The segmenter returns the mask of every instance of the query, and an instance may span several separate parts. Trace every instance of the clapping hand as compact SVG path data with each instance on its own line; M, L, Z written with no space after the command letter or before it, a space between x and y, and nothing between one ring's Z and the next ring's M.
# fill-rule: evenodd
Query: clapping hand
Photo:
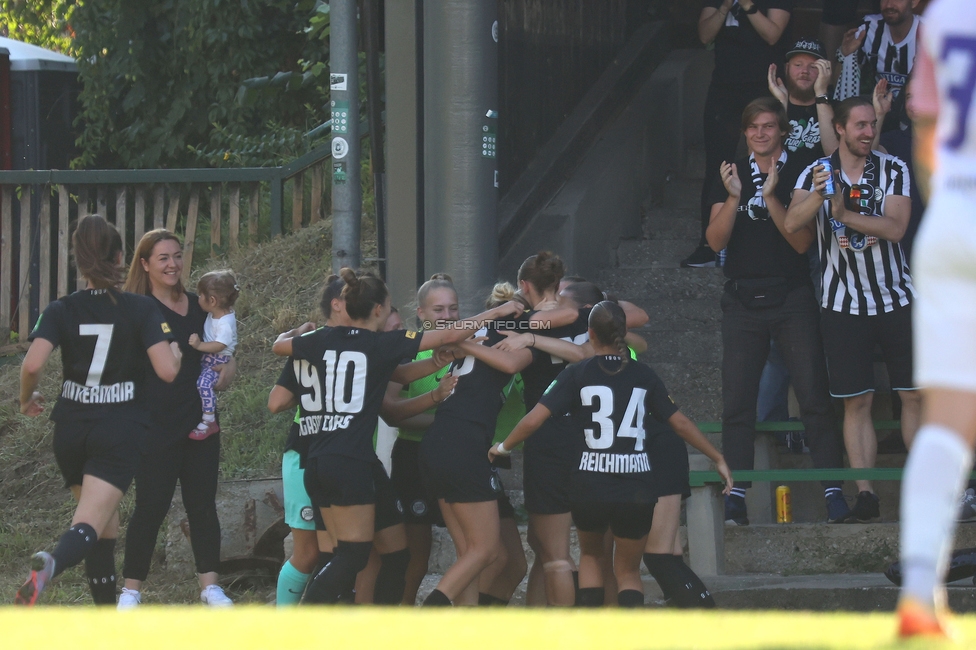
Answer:
M818 71L818 76L814 83L814 91L817 96L827 95L832 73L831 64L827 59L818 59L814 64Z
M878 121L882 121L885 115L890 112L892 105L892 93L889 87L886 79L882 77L876 84L872 97L872 101Z
M773 97L786 107L788 104L788 91L783 81L778 77L776 64L770 64L768 72L768 84L769 90Z
M848 56L860 48L863 44L866 37L866 29L864 25L848 30L844 35L841 47L841 51L844 56Z
M742 186L741 180L738 175L736 165L723 162L720 168L720 176L727 192L734 198L738 198L741 196Z
M769 171L762 188L762 195L767 198L773 195L778 182L777 158L773 156L770 161Z

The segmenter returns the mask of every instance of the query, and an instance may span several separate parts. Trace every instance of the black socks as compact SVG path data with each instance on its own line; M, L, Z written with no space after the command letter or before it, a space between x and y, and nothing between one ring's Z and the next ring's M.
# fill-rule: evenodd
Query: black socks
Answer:
M436 589L434 589L427 597L424 601L423 606L425 607L432 606L451 607L453 602L442 592Z
M508 605L508 601L486 593L479 593L479 599L478 606L501 606L503 607Z
M62 535L52 555L55 559L55 576L76 565L86 558L96 544L98 537L93 527L84 523L80 523L73 526Z
M580 588L578 594L578 602L580 607L601 607L604 605L605 591L604 587L592 587L590 588Z
M353 542L339 541L333 559L312 579L307 588L303 599L303 603L322 604L337 604L343 596L354 590L356 575L367 565L373 542Z
M403 549L396 552L380 555L381 565L377 577L374 590L374 604L381 605L398 605L402 602L405 586L405 574L410 557L409 549Z
M116 543L115 539L102 538L97 541L85 559L86 576L95 605L115 605L117 584L114 553Z
M622 608L632 608L643 607L644 603L644 595L641 591L629 589L618 592L617 596L618 602L618 606Z
M660 587L668 605L677 608L715 608L716 604L702 581L683 561L681 557L669 554L656 554L644 553L644 559L645 565Z

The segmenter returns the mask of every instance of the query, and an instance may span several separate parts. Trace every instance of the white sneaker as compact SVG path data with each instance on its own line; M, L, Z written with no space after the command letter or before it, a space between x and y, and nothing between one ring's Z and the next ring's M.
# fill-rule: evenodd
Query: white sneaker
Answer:
M201 601L206 604L212 607L229 607L233 605L233 601L225 595L224 591L217 585L209 585L201 591Z
M141 595L139 591L126 588L123 587L118 601L117 608L120 611L133 609L137 607L141 604Z

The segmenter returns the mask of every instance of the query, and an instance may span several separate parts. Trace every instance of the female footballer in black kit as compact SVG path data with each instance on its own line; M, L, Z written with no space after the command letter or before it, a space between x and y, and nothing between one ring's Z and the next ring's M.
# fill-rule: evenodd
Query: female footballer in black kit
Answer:
M575 459L570 491L571 513L580 538L580 605L602 606L604 598L600 559L604 552L603 536L608 528L613 532L615 544L613 567L618 586L618 605L631 607L643 605L643 590L639 572L640 561L651 523L655 499L646 436L648 415L662 422L671 419L677 411L662 382L650 368L638 362L629 362L625 342L626 318L622 307L606 300L594 306L588 320L590 341L596 355L564 370L549 387L538 403L516 427L506 440L490 449L489 458L511 453L511 449L527 438L555 413L571 413L574 420Z
M304 481L314 504L320 508L327 527L337 541L334 559L313 578L306 591L305 602L334 603L353 587L357 573L367 565L378 518L389 516L399 518L399 512L383 513L380 507L384 492L392 493L386 473L372 448L372 438L387 385L399 362L412 359L419 350L457 342L471 335L474 321L460 321L453 327L419 333L407 331L380 332L390 312L390 297L384 282L368 274L357 275L350 269L342 269L340 274L347 284L342 293L346 312L353 326L322 329L292 338L279 338L272 349L276 354L293 357L299 364L299 384L312 390L299 399L303 427L311 432ZM521 310L517 305L507 305L477 316L475 321L505 317ZM406 548L405 535L396 542Z
M145 406L145 378L150 365L163 381L172 382L180 369L181 355L158 308L151 299L118 290L122 277L122 241L116 229L96 214L81 218L71 240L79 272L87 281L87 288L48 304L29 337L31 344L22 366L20 396L21 413L33 417L42 413L44 398L36 391L44 366L56 346L62 349L63 389L50 417L55 423L53 447L59 468L77 503L71 526L52 553L40 552L33 556L29 578L16 595L17 604L33 605L51 578L84 560L90 588L95 604L115 605L116 592L114 548L119 526L117 507L137 470L149 419Z
M501 540L498 502L503 489L495 468L486 461L485 452L491 445L498 415L503 403L502 392L514 374L523 370L532 362L533 352L524 349L510 352L491 347L504 340L503 331L518 327L510 320L480 329L474 340L461 342L458 347L467 357L452 364L451 373L459 378L455 394L438 407L434 420L421 442L421 470L431 496L438 499L444 519L458 552L458 558L426 600L425 605L451 605L453 601L468 602L466 590L478 587L475 578L491 565L502 566L507 554ZM573 343L551 339L553 352L575 357L579 350ZM570 592L574 588L570 577Z
M304 466L306 461L308 437L300 434L301 413L299 409L289 434L286 454L282 462L285 500L286 522L291 526L296 550L283 567L278 581L277 602L279 606L298 603L315 566L320 570L333 558L335 543L318 516L312 513L307 516L308 522L302 519L301 510L313 508L304 484ZM391 552L379 555L379 571L371 576L374 584L357 585L355 601L389 605L401 603L403 593L405 549L395 544L398 532L382 524L398 524L396 519L382 522L378 521L373 547ZM440 402L450 394L456 380L447 376L432 390L412 398L391 400L387 394L380 412L384 419L390 419L392 414L399 418L408 418L425 411L431 401ZM301 395L310 391L299 385L294 368L295 360L290 357L269 397L268 408L275 413L295 408ZM350 326L341 295L345 282L334 274L326 280L319 307L326 318L326 327ZM314 325L308 323L281 336L288 338L313 331ZM385 546L392 541L392 549ZM347 593L346 601L353 600ZM361 573L357 582L366 574Z
M544 604L536 600L538 580L544 579L546 600L550 606L572 606L577 598L573 577L574 566L570 554L570 534L571 520L568 494L573 458L566 431L569 426L569 419L558 415L546 422L536 436L527 441L524 448L524 479L525 505L529 513L529 542L536 554L529 580L528 604ZM565 268L559 257L546 251L525 259L518 272L519 290L535 308L531 318L545 322L548 326L528 333L534 350L531 364L522 371L525 388L526 410L532 410L545 389L564 367L562 358L546 353L542 346L550 344L554 338L580 345L586 344L588 308L560 307L557 293ZM647 314L627 302L628 325L634 327L642 325L647 321ZM577 351L580 356L566 358L570 361L577 361L590 354ZM515 347L502 342L501 349L511 349Z
M312 504L304 486L304 462L306 442L300 435L300 412L296 411L295 418L289 430L282 461L282 470L285 523L290 527L293 540L293 551L291 557L283 564L279 574L276 593L276 606L297 605L316 566L323 566L332 556L334 544L313 510ZM269 396L268 407L272 413L295 409L296 397L300 393L292 368L292 360L289 359ZM320 308L326 319L326 326L346 325L339 298L345 283L337 276L331 275L326 279L321 296ZM306 327L302 332L311 331L312 327Z

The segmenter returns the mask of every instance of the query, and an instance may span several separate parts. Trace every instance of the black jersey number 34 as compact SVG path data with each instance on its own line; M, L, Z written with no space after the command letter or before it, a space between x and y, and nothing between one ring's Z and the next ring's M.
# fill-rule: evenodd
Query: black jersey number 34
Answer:
M634 451L640 452L644 450L645 431L643 425L645 414L645 402L646 390L642 388L633 388L628 404L620 425L616 431L612 416L614 412L614 393L609 386L593 385L580 388L581 405L592 407L595 399L597 408L591 415L593 423L599 425L599 432L592 428L584 428L586 444L591 449L609 449L614 445L614 438L634 438Z
M301 396L302 407L308 413L358 413L362 410L366 390L367 358L364 353L356 351L345 351L338 353L334 350L326 350L323 356L323 364L313 365L304 360L295 360L295 372L301 385L310 391ZM324 382L320 381L319 368L324 365L325 375Z

